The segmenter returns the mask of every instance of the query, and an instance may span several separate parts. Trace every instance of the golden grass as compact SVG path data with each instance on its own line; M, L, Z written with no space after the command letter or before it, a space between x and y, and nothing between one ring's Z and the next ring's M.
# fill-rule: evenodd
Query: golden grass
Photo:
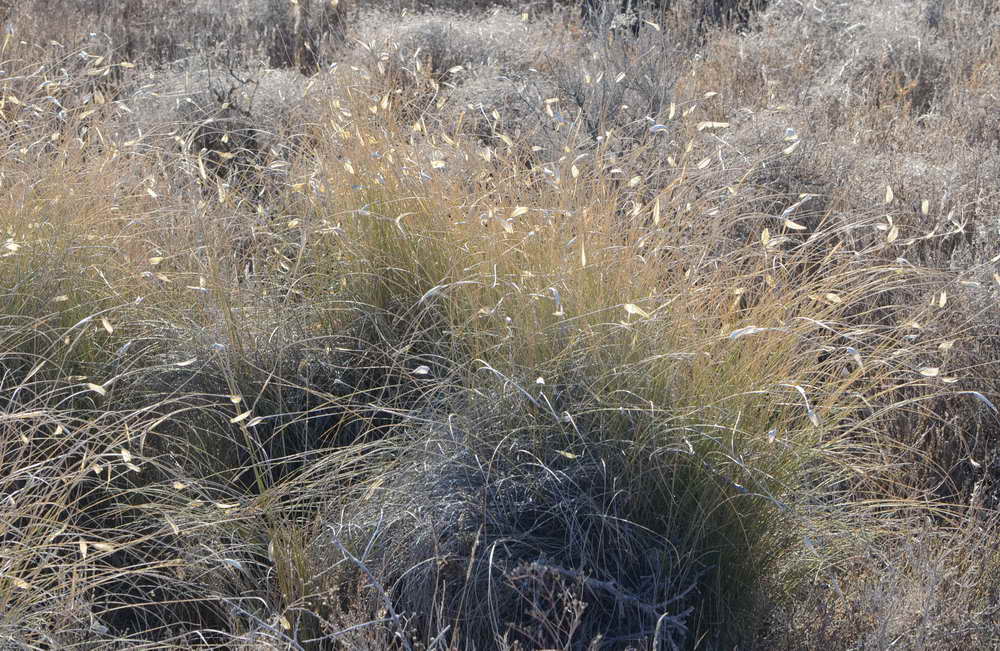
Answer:
M987 333L997 282L982 213L995 203L981 177L962 166L980 144L954 145L956 173L895 164L926 117L909 95L934 80L919 79L894 96L862 65L844 82L866 99L841 115L808 97L809 80L829 72L803 48L790 68L774 63L782 42L771 20L836 34L827 20L780 4L762 15L759 33L697 31L670 42L648 27L635 42L574 34L574 52L595 55L566 61L543 46L546 27L575 20L560 14L495 15L491 20L523 21L529 64L508 58L519 75L553 75L552 91L516 134L499 110L474 124L445 101L454 83L414 54L374 40L310 82L331 90L284 152L225 151L243 167L205 166L214 152L185 150L129 131L129 112L141 110L144 64L7 37L3 47L0 249L0 638L20 645L293 648L622 648L627 644L675 648L835 648L996 643L996 502L997 346ZM845 157L853 134L892 163L884 171ZM985 52L968 53L971 75L951 82L983 90ZM665 99L638 77L655 74L670 94L657 113L641 115ZM182 141L206 124L170 122ZM961 180L950 196L935 196L940 178ZM780 104L801 101L800 115Z

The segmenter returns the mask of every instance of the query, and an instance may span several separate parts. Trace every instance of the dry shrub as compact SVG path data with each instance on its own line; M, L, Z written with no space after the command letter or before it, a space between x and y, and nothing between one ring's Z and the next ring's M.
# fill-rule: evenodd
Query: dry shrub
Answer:
M615 131L624 151L642 144L648 135L649 120L665 117L675 96L675 84L680 73L681 51L670 31L660 32L643 32L637 41L611 38L593 41L587 44L579 59L561 58L551 74L562 95L573 103L562 108L571 114L578 111L582 130L596 142L598 138L607 138L607 131Z
M376 11L360 19L357 28L369 56L359 61L381 87L394 89L393 100L408 107L405 120L420 118L450 133L474 136L484 145L499 150L518 149L511 154L528 161L557 156L562 146L573 138L573 115L551 101L559 99L560 93L534 66L551 68L553 51L564 57L574 38L560 30L554 43L549 30L564 26L557 18L537 17L527 22L518 15L497 9L484 16L434 14L391 20L384 14Z
M123 88L118 114L107 134L129 149L156 152L171 163L164 165L178 188L199 184L204 191L215 196L228 191L255 203L276 196L276 188L286 177L293 162L312 137L318 115L318 101L327 101L328 83L325 74L309 80L296 72L287 70L198 68L179 72L137 70Z
M239 0L233 3L214 0L172 0L165 2L138 0L72 0L68 2L33 0L19 6L14 15L22 30L62 42L72 42L87 35L78 33L81 25L107 43L122 58L154 64L165 64L196 55L240 65L248 58L263 58L276 68L297 68L306 73L315 72L340 45L344 35L350 2L333 3L319 0L291 3L278 0Z
M261 14L259 20L264 37L268 42L268 61L272 68L295 68L306 74L313 73L324 64L326 57L339 46L344 37L347 24L348 2L331 2L327 0L300 0L294 3L283 0L267 0L265 11L255 10Z
M992 646L1000 634L997 624L996 563L996 525L994 521L981 526L969 524L951 531L939 531L928 525L916 526L914 534L902 542L887 534L881 545L873 545L849 563L849 568L843 575L826 577L816 582L810 591L800 595L796 607L776 616L776 631L783 631L767 642L768 648L795 649L806 647L833 649L900 647L918 649Z
M860 6L846 17L852 24L842 32L843 47L850 53L845 62L830 61L828 67L831 78L846 88L839 100L851 106L870 104L876 109L888 105L895 111L913 112L917 116L930 112L937 94L946 92L949 80L944 69L947 55L946 44L927 36L918 6L899 6L889 10L884 7Z
M484 15L467 15L441 11L430 15L425 14L397 16L376 10L361 16L354 27L362 42L393 43L404 61L419 60L438 81L458 81L463 77L456 68L476 68L486 66L498 66L504 70L522 70L533 62L534 46L541 43L544 37L537 22L525 21L516 13L499 9Z
M545 0L541 3L523 0L379 0L372 5L377 5L381 9L397 15L401 13L414 14L428 14L432 13L451 14L481 14L499 7L505 9L519 9L529 7L537 8L540 6L544 9L549 0Z
M755 15L768 7L770 0L581 0L573 4L579 4L584 21L602 32L609 29L625 33L639 34L645 21L661 24L665 22L685 23L693 33L719 27L745 29L751 22Z
M447 101L441 109L442 126L446 129L474 137L484 146L509 153L526 161L552 160L562 155L564 147L571 147L579 134L572 117L562 106L558 89L550 82L531 73L520 75L502 75L498 68L479 68L447 96Z

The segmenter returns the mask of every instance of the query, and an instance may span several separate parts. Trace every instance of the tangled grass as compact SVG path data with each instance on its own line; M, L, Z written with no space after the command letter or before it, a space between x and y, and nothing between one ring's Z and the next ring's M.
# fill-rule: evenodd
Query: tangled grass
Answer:
M40 0L10 9L0 59L0 639L14 648L549 649L993 648L998 642L998 395L998 133L987 110L998 86L993 5L977 0L917 2L891 9L878 2L770 2L739 27L707 25L700 0L661 6L633 32L584 25L578 12L545 2L461 13L390 6L337 9L337 32L293 43L298 70L274 70L267 49L237 51L255 13L215 14L200 34L178 13L167 50L141 39L117 3L56 7Z

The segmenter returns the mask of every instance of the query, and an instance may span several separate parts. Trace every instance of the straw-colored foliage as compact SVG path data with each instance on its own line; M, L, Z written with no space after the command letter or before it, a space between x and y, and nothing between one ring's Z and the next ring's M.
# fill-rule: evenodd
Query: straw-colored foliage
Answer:
M33 2L7 9L0 62L0 646L16 648L455 649L720 649L995 648L1000 642L1000 498L999 191L996 10L985 0L885 2L641 3L628 30L561 3L504 3L499 7L299 2ZM738 19L706 20L729 5L741 7Z

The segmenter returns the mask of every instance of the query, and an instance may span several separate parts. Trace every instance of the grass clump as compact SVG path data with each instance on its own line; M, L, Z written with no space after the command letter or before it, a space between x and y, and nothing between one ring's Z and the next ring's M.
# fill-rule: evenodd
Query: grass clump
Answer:
M639 29L589 28L575 11L536 5L465 12L383 5L355 13L305 2L226 16L251 32L268 11L289 11L288 57L277 62L270 32L242 52L214 50L178 28L166 50L132 35L138 25L123 5L18 8L2 46L0 204L0 637L15 646L157 648L718 649L994 646L997 640L997 379L994 139L974 121L990 92L990 10L977 0L889 9L875 3L772 3L674 3L642 9ZM330 10L356 49L344 49L311 21Z

